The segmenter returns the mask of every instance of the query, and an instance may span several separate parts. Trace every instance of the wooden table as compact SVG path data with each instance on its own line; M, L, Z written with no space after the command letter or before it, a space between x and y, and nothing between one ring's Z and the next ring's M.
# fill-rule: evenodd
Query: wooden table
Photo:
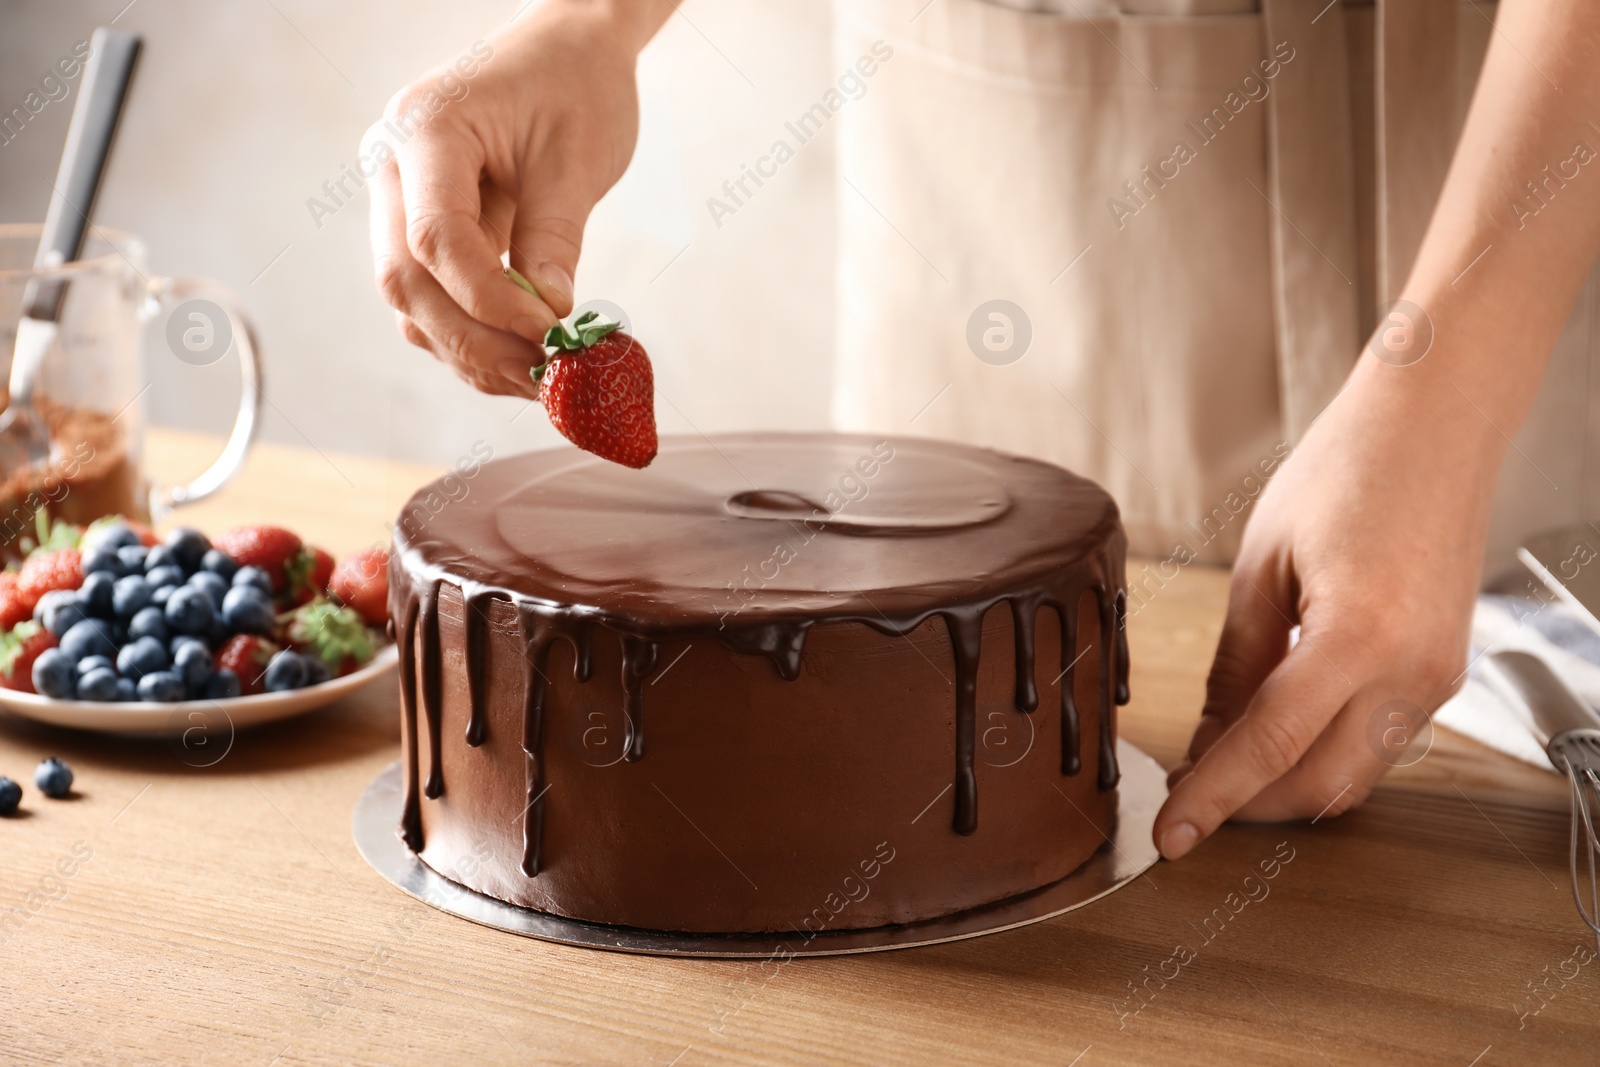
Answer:
M501 934L432 910L394 890L363 862L350 837L350 810L363 787L398 754L396 696L380 684L327 710L239 736L229 756L210 769L191 768L163 743L84 735L0 717L0 773L27 780L38 758L59 753L78 771L78 799L50 802L28 786L27 817L0 822L0 1062L295 1064L299 1063L980 1064L1236 1063L1371 1064L1594 1063L1600 1056L1600 969L1575 915L1568 886L1566 821L1560 782L1441 732L1429 757L1398 775L1361 811L1312 825L1226 828L1180 864L1164 864L1096 905L1014 932L928 949L768 965L641 958L564 948ZM267 445L233 487L183 516L208 530L245 520L278 520L340 554L374 541L426 469ZM1123 718L1125 736L1170 766L1184 749L1222 612L1225 575L1191 567L1133 619L1133 702ZM151 440L151 468L177 476L200 467L214 443L161 432ZM1273 855L1291 857L1270 881L1244 881ZM1194 958L1168 963L1180 941Z

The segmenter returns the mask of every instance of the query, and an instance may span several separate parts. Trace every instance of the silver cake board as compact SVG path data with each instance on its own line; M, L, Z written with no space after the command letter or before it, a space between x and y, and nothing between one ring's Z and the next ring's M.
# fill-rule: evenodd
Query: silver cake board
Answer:
M398 834L403 798L399 762L391 764L363 791L352 816L353 837L362 855L385 879L412 897L450 914L509 933L578 947L663 956L715 958L780 958L864 953L943 943L1009 930L1046 920L1091 903L1125 885L1154 865L1159 856L1151 840L1154 818L1167 795L1165 771L1153 759L1126 741L1117 741L1121 773L1116 827L1110 839L1083 865L1060 881L1024 894L948 916L911 924L816 933L692 934L611 926L574 920L515 905L475 892L438 874L405 846Z

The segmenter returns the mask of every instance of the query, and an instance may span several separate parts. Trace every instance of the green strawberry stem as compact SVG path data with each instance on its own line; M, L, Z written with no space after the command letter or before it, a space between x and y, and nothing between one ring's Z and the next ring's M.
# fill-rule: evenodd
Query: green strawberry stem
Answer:
M530 281L514 268L508 266L504 269L508 277L519 286L536 297L540 295Z
M608 334L620 328L621 323L593 310L578 315L570 325L559 323L548 331L544 340L545 345L565 351L578 351L591 347Z

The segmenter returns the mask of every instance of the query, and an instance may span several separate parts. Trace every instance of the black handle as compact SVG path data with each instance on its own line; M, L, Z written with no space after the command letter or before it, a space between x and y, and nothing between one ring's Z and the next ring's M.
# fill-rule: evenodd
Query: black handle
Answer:
M74 261L81 253L98 191L142 43L136 34L103 26L91 35L91 52L69 126L60 166L55 180L34 264L38 268ZM66 288L63 280L36 282L27 296L25 314L32 319L55 320Z

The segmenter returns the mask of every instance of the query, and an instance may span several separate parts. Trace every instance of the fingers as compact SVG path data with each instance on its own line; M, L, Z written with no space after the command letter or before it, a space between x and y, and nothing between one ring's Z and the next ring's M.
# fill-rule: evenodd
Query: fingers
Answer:
M563 195L556 187L546 191L539 197L519 205L510 237L510 264L533 284L545 302L564 318L573 308L574 274L580 250L583 227L592 204L584 203L573 195Z
M1222 633L1206 685L1206 700L1187 755L1189 764L1199 760L1241 715L1268 676L1283 660L1288 650L1288 637L1298 611L1288 582L1271 569L1240 560L1235 569Z
M413 257L405 240L406 224L398 177L393 166L381 166L369 185L372 199L371 235L378 288L398 313L401 332L411 342L428 349L476 388L488 393L536 398L537 388L528 371L543 358L543 349L516 335L491 328L467 315L447 294L436 279Z
M465 314L488 326L538 343L558 317L546 303L506 280L496 243L490 240L482 226L479 182L484 160L476 138L449 136L440 120L400 147L396 159L403 202L405 244L415 260L430 272L447 295Z
M1154 841L1168 860L1181 857L1270 785L1291 771L1323 730L1354 694L1350 681L1308 640L1302 640L1264 681L1242 714L1195 764L1192 771L1175 784L1155 823Z

